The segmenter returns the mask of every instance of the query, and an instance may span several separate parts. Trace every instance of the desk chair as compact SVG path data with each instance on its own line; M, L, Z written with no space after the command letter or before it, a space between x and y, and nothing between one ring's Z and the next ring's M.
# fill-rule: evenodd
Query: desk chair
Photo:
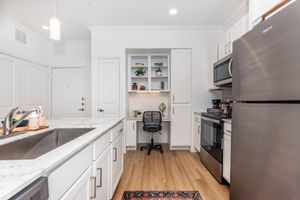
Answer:
M161 127L162 119L161 112L157 111L145 111L143 114L143 130L148 133L150 133L152 137L151 139L151 143L146 146L141 147L141 151L145 150L143 149L148 149L148 155L150 155L151 151L154 149L160 150L161 153L163 153L162 145L161 144L155 145L154 143L153 134L158 133L162 130L162 125Z

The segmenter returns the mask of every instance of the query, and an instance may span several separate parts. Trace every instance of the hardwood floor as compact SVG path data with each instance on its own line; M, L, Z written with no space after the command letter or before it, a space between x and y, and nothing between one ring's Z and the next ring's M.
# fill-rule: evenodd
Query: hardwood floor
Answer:
M124 191L134 191L138 190L153 191L199 191L203 200L229 200L229 190L228 186L220 185L203 165L200 161L198 154L187 151L170 151L164 146L164 155L157 151L153 151L149 157L146 151L127 151L125 158L124 172L121 180L115 193L113 200L121 200Z

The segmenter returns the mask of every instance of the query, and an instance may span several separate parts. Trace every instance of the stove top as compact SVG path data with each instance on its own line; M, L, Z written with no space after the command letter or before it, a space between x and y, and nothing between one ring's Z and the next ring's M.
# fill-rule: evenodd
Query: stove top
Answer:
M222 114L210 113L201 113L201 117L202 116L209 118L220 120L225 119L231 119L231 116L223 114L222 112Z

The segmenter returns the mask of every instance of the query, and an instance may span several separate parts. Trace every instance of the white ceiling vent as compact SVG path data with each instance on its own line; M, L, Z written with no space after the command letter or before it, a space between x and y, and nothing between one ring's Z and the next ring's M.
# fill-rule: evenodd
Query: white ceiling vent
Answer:
M15 29L15 40L24 44L26 44L27 40L27 36L25 32L21 31L22 30Z

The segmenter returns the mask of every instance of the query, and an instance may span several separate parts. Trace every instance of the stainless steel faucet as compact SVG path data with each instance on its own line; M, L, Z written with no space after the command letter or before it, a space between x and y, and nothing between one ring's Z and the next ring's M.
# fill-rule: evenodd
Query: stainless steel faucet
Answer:
M5 136L11 134L14 129L27 117L32 113L37 111L38 110L33 110L25 112L21 117L21 118L14 123L13 122L13 117L15 113L18 109L18 107L16 107L11 110L6 117L3 124L3 131L2 136Z

